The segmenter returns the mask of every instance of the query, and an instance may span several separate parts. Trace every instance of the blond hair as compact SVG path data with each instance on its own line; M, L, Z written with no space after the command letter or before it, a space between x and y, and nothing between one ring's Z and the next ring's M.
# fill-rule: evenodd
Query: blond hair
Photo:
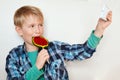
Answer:
M25 19L31 15L35 15L36 16L43 22L44 18L42 12L40 11L41 10L36 7L32 6L24 6L22 7L17 10L16 11L14 15L14 25L17 26L22 27L24 22L25 22Z

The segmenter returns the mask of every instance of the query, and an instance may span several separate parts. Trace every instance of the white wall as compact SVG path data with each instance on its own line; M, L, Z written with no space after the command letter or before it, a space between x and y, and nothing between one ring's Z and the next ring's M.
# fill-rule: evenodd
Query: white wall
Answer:
M8 53L12 48L22 43L22 39L18 36L14 29L13 21L13 17L15 10L24 5L32 5L36 6L40 8L44 14L45 18L45 36L50 40L59 40L70 43L70 44L75 43L83 43L88 37L91 32L95 27L97 23L98 18L100 14L100 11L102 7L102 0L10 0L0 0L0 51L0 76L0 80L5 80L6 76L5 67L5 60ZM69 74L70 80L120 80L120 78L118 74L120 74L120 57L119 59L120 53L120 47L119 49L120 41L120 36L117 34L120 34L119 29L120 31L120 23L119 25L120 17L120 6L118 5L120 2L119 0L111 0L112 4L111 3L111 8L113 12L113 22L109 27L104 34L104 36L99 45L97 48L97 53L96 51L92 58L80 62L78 61L71 62L67 62L67 67Z

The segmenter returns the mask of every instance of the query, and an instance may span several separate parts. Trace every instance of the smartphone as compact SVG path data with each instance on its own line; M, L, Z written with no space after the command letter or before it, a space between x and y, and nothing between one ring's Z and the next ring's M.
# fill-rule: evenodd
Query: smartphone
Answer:
M112 4L111 0L104 0L103 2L103 6L101 11L100 14L100 18L104 19L105 21L106 19L106 17L108 13L111 9L110 10L111 6L111 2Z
M100 14L100 18L104 19L105 21L106 19L106 17L108 13L110 10L108 7L109 6L104 5L102 9Z

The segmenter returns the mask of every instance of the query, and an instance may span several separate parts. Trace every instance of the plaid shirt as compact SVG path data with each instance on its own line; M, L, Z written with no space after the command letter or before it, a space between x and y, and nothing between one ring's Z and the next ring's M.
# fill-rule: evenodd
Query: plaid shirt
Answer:
M44 67L45 71L44 72L44 76L45 80L69 80L68 74L66 68L65 69L65 65L64 61L66 60L68 61L79 60L83 60L91 57L93 53L94 51L95 53L95 49L93 49L89 47L88 46L87 40L84 44L76 44L70 45L66 43L57 41L52 41L54 42L49 42L48 50L49 56L50 54L50 58L49 60L50 64L46 63ZM7 80L25 80L25 74L32 66L30 61L28 57L28 54L25 53L27 53L25 48L24 45L21 45L11 50L9 54L6 59L6 68L7 76ZM39 78L38 80L40 80Z

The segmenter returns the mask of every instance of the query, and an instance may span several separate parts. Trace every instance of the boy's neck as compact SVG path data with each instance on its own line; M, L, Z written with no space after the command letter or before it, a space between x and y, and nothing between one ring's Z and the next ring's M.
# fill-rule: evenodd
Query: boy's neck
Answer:
M26 50L27 52L31 52L37 50L38 50L38 46L37 48L36 46L25 43Z

